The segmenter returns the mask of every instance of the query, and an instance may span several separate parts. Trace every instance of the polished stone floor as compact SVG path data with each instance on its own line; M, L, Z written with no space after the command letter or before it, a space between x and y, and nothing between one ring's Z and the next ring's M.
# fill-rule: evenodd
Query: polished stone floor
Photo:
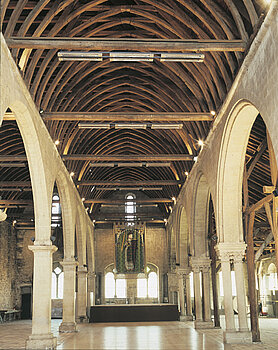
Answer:
M58 338L58 349L108 349L119 349L123 350L136 349L149 349L154 350L158 349L209 350L278 350L278 319L262 319L261 317L260 322L262 343L243 345L222 345L222 329L214 329L199 331L194 330L192 322L157 322L123 323L89 324L84 323L78 325L79 332L74 334L58 334L58 328L61 320L52 320L52 331ZM31 330L31 321L21 321L0 324L0 349L24 349L25 341Z

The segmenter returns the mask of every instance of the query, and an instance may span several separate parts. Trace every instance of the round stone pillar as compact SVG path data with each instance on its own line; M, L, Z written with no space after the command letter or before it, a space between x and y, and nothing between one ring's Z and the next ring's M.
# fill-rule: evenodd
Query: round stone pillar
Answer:
M186 297L186 312L187 320L193 321L192 310L191 294L190 281L190 274L191 273L187 272L185 274L185 279Z
M210 267L208 266L206 266L202 268L203 286L203 294L204 314L204 321L207 322L211 322L211 311L210 292L210 275L209 271Z
M77 302L77 318L79 322L83 322L87 320L87 268L84 266L78 266L77 277L78 275L78 281Z
M233 257L234 259L234 267L236 283L237 299L238 310L239 330L242 334L242 336L243 342L247 343L251 343L252 341L252 334L250 330L249 332L247 320L246 305L246 295L245 290L244 281L243 260L242 262L244 252L238 252L237 254L235 253Z
M179 293L180 311L180 315L181 317L185 316L185 305L184 288L184 273L181 271L178 272L178 277Z
M52 273L52 255L57 249L57 247L50 244L48 245L36 245L36 240L34 245L27 247L33 252L34 256L33 288L33 300L32 323L32 333L26 342L26 349L54 349L57 343L57 339L51 332L51 295Z
M76 270L76 266L79 264L73 259L66 259L60 264L63 266L64 278L63 307L63 320L59 328L59 332L66 332L64 333L76 332L75 311L75 304Z
M202 320L202 302L201 298L200 281L200 270L198 266L193 266L192 268L193 272L194 290L195 311L196 318L196 322L201 322Z

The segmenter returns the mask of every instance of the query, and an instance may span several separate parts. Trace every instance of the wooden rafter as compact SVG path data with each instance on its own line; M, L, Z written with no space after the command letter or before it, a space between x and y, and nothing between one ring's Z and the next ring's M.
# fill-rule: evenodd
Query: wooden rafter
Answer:
M221 40L213 39L209 40L201 39L191 39L187 40L179 39L125 39L96 38L92 39L91 38L43 37L38 38L32 37L10 37L6 39L7 45L11 48L44 49L84 50L103 50L107 51L118 50L153 51L170 51L168 52L178 51L244 51L246 47L246 42L242 40Z
M42 118L46 121L52 120L67 121L91 121L89 122L98 121L185 121L213 121L213 117L211 113L205 113L197 112L193 113L185 112L171 112L173 113L165 112L160 113L158 112L146 113L148 112L140 113L133 113L127 112L123 113L119 112L106 113L100 112L96 113L92 112L43 112ZM8 116L4 118L11 118L11 116Z

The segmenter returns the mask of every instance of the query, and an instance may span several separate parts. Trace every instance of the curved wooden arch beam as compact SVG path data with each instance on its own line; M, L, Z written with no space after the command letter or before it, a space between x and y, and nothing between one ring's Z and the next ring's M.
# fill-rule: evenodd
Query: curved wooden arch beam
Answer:
M215 38L219 38L223 37L223 31L222 27L220 27L214 22L212 22L210 18L195 4L190 1L184 2L186 1L180 1L183 5L191 11L193 15L195 15L207 28L209 32L204 36L199 25L196 25L195 21L193 21L190 17L186 15L186 13L181 11L181 9L177 6L175 2L169 0L169 2L173 8L169 12L169 8L164 5L157 4L160 8L168 13L175 18L179 20L184 24L188 26L189 22L191 24L190 28L196 32L196 35L203 37L207 37L207 38L211 37L210 33L212 33ZM229 54L225 53L226 58L228 63L232 70L234 70L233 62L230 58ZM144 2L148 2L148 0L143 0Z
M140 73L144 76L150 76L151 80L158 79L158 83L162 85L162 86L166 86L162 79L160 74L155 74L151 72L153 71L145 71L143 67L141 68L137 65L132 66L128 65L120 65L117 67L109 67L104 71L106 72L101 72L101 75L108 74L115 71L116 70L120 70L125 68L125 67L133 70ZM189 98L186 93L182 93L182 88L184 91L184 85L183 87L180 83L178 88L178 90L176 86L174 90L173 89L173 93L177 94L181 100L188 99L186 100L190 101ZM164 73L167 77L172 78L174 78L172 79L173 83L176 83L177 76L176 78L172 73L167 71L163 71L163 69L155 67L154 70L162 74ZM99 79L100 75L96 74L93 78ZM190 109L194 106L190 107L190 106L187 106L189 110ZM153 65L148 66L153 68ZM175 81L173 81L173 80L175 77Z
M253 30L256 25L258 20L258 16L253 3L252 0L243 0L244 3L246 8L249 15L250 21L252 25L253 28Z
M100 104L111 98L125 98L126 94L134 95L134 99L140 98L140 97L149 103L151 104L149 105L155 106L155 109L165 111L167 111L167 105L165 105L164 101L158 100L160 99L155 99L147 94L137 89L125 88L118 91L116 91L112 92L101 98L96 101L91 101L91 104L87 104L89 110L94 109L92 110L98 109Z
M97 89L94 98L95 98L109 91L113 90L122 86L131 86L135 88L141 89L146 92L155 95L161 95L162 100L167 101L169 101L168 104L174 104L177 106L173 109L177 111L182 111L182 108L179 103L178 99L175 100L171 95L169 90L164 91L164 90L159 91L159 85L153 82L152 86L154 90L146 89L143 84L149 83L142 79L143 81L134 78L132 79L133 83L130 83L128 79L123 78L123 79L115 77L115 78L109 80L109 84L116 80L117 84L109 86L103 86L102 90ZM71 110L78 110L78 103L81 107L85 103L92 98L88 93L83 98L83 91L79 93L73 99L77 102L74 104L69 101ZM69 105L68 102L64 107L68 109Z
M2 0L1 3L1 8L0 15L1 21L0 28L2 32L2 29L3 23L7 8L9 4L9 0Z
M14 30L20 15L24 8L28 0L18 0L15 8L12 13L7 25L5 32L5 36L8 37L12 36L14 32Z
M41 35L45 29L51 22L51 20L67 7L68 5L74 1L75 0L66 0L62 2L55 2L44 18L40 23L33 34L34 37L37 37ZM23 72L25 71L32 49L26 49L28 50L24 50L20 58L19 62L19 66Z
M110 93L114 92L115 93L121 93L122 90L127 91L131 93L140 95L140 91L147 94L145 96L149 99L153 101L160 100L165 106L167 108L174 110L180 110L179 106L163 91L159 93L154 90L141 85L137 85L129 82L119 82L113 86L108 86L102 90L97 92L92 99L92 96L88 96L85 100L81 99L79 103L76 107L77 110L81 110L91 101L101 102L107 98L109 98Z
M245 29L245 27L242 19L233 1L228 0L224 0L225 3L229 9L233 17L236 24L241 37L243 40L247 41L249 37Z

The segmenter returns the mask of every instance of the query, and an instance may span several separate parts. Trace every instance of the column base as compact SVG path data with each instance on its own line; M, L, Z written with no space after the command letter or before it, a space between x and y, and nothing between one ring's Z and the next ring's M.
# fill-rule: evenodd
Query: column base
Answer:
M245 344L252 344L252 333L249 331L239 332L241 331L224 331L223 334L223 341L224 343L237 344L237 343L240 344L244 343Z
M194 323L195 330L196 329L207 329L214 328L214 325L212 321L197 321L197 319Z
M62 333L71 333L78 332L77 328L76 327L76 323L74 322L62 322L59 327L59 332Z
M188 315L183 315L185 316L180 316L180 321L184 322L187 321L193 321L193 316L191 315L192 316Z
M78 316L77 321L76 319L77 323L88 323L89 321L88 317L86 316Z
M51 334L41 334L33 335L29 336L29 339L27 339L25 348L28 349L44 349L51 350L56 349L57 343L57 338L55 337L50 333Z

